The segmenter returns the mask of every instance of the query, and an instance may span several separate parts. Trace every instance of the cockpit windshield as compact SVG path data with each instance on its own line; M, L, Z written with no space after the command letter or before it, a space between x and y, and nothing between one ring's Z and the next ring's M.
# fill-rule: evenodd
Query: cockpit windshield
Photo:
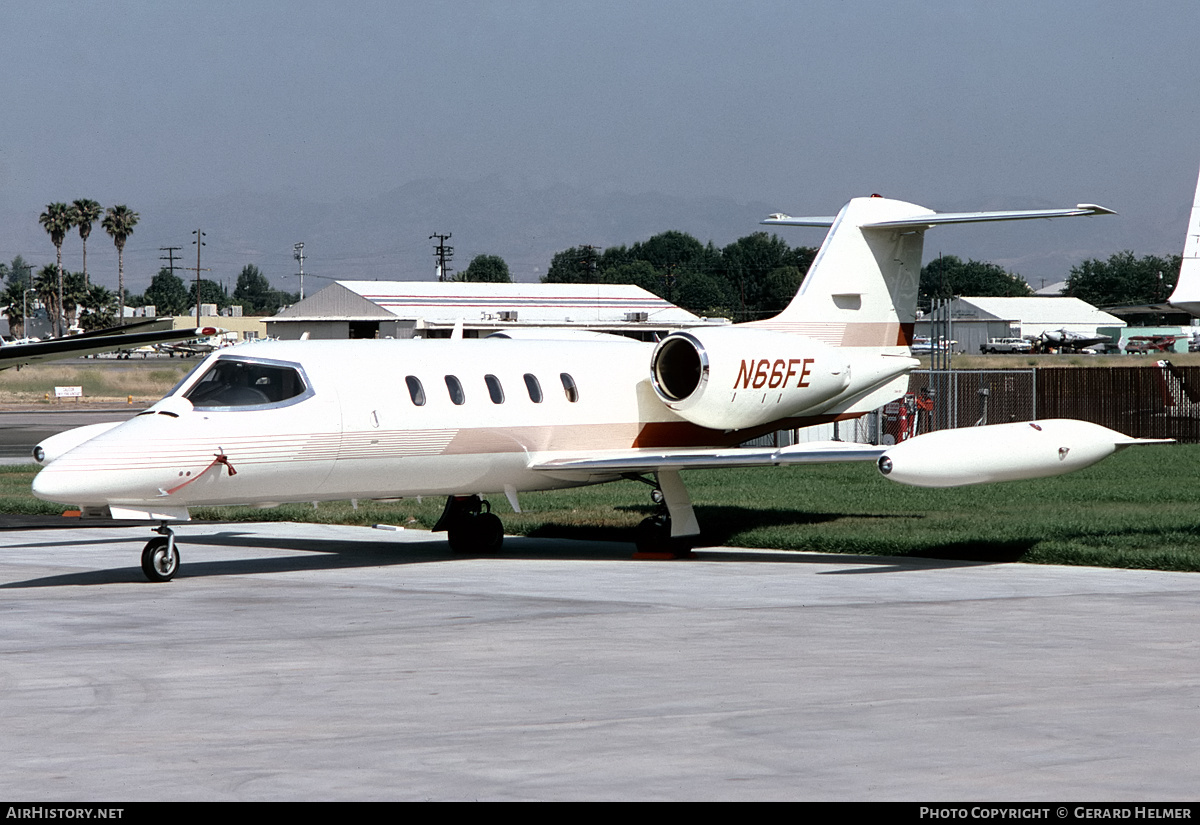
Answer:
M271 405L299 398L309 390L299 369L287 365L229 358L221 358L212 364L184 395L196 408L246 407Z

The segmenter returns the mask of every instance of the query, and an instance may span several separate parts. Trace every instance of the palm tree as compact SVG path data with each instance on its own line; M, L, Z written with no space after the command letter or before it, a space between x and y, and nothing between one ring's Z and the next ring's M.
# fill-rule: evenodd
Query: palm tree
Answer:
M15 338L25 337L25 281L13 277L9 281L4 293L0 295L0 302L7 304L4 313L8 318L10 333Z
M59 278L59 269L52 265L46 264L38 273L33 282L33 288L36 292L38 298L46 310L48 318L61 316L61 312L59 300L61 285Z
M85 285L82 273L66 271L63 276L63 304L64 316L70 320L72 327L79 327L79 315L87 300L88 289Z
M86 294L86 298L80 303L83 308L78 323L86 331L90 331L110 327L115 324L114 315L116 304L116 295L101 285L97 284L89 287Z
M124 324L124 296L125 292L123 282L123 249L128 236L131 235L138 220L138 213L134 212L124 205L108 207L102 225L113 239L118 251L119 260L118 297L119 306L118 311L118 324Z
M83 274L85 286L89 285L86 257L86 244L94 222L100 219L103 213L102 207L98 202L88 199L76 199L72 205L74 222L78 229L83 245Z
M62 274L61 247L66 235L74 223L72 209L64 203L56 202L48 205L45 212L40 215L39 220L41 224L50 235L52 242L56 246L58 281L58 299L56 305L58 312L56 312L54 325L57 337L62 337L63 332L62 321L60 315L62 304Z

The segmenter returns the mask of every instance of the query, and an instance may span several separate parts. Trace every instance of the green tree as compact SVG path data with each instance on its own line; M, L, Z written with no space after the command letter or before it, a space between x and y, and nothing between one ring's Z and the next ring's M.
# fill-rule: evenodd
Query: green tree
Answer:
M721 251L685 233L670 230L630 246L613 246L600 252L594 247L577 247L555 254L543 283L624 283L637 285L696 314L748 320L778 313L791 301L817 250L809 247L792 248L776 236L761 232L740 239Z
M61 247L66 236L73 224L73 211L66 203L56 202L48 205L45 211L40 215L39 220L43 227L48 233L56 249L57 267L57 301L53 303L55 307L54 326L56 337L61 337L63 333L61 310L63 306L62 283L63 276Z
M78 230L82 243L83 253L82 258L83 274L85 286L89 285L87 265L87 241L91 231L93 223L101 218L103 211L101 206L98 202L88 199L76 199L71 206L74 223Z
M599 263L599 255L597 249L591 245L571 248L555 254L552 259L546 275L541 279L543 283L596 283L598 279Z
M751 320L776 314L794 297L799 284L794 275L807 271L817 251L809 247L793 248L777 236L760 231L741 238L725 247L721 253L721 271L731 292L736 296L737 320Z
M79 312L87 298L87 290L82 272L64 272L62 297L64 314L71 319L72 328L79 326Z
M918 305L923 311L929 311L934 300L951 299L957 296L979 296L1017 297L1033 295L1033 290L1019 275L1008 272L996 264L971 260L964 262L954 255L945 255L931 261L921 270Z
M673 286L673 302L682 308L697 315L709 317L728 317L731 312L732 296L723 280L719 275L707 272L688 270L678 277Z
M240 303L246 315L256 315L273 314L278 310L279 302L276 291L272 289L268 280L254 264L247 264L239 275L232 298L234 303Z
M133 228L137 224L139 217L138 213L134 212L124 205L118 205L107 208L102 226L111 237L118 251L118 316L123 324L124 314L124 303L123 252L127 239L133 232Z
M164 267L152 278L150 286L146 290L143 297L146 304L153 304L157 315L181 315L186 312L188 305L188 291L182 279L172 273L170 269Z
M98 284L92 284L87 289L84 299L81 304L82 310L79 316L78 325L86 331L90 331L108 328L116 325L117 296L110 290Z
M1089 258L1071 269L1063 294L1080 299L1097 307L1159 303L1169 296L1180 270L1181 255L1165 257L1149 255L1138 258L1129 250L1112 254L1107 261Z
M789 265L777 267L769 272L763 279L753 311L760 317L772 317L783 311L796 296L808 267L812 264L810 260L801 266Z
M466 270L455 276L454 280L464 282L512 283L512 281L507 264L500 256L481 254L472 259Z
M25 292L26 287L23 279L17 278L11 278L0 295L0 302L6 305L4 313L8 319L10 334L16 337L24 337L26 299Z
M603 270L602 282L610 284L626 284L635 285L655 294L659 293L663 288L662 280L657 270L649 263L645 261L627 260L608 267Z
M33 271L33 267L25 262L22 256L16 255L8 266L8 276L10 280L20 280L25 288L31 288L31 284Z
M230 298L224 287L217 282L206 279L200 279L199 284L200 304L208 303L217 305L218 311L230 305ZM189 311L194 311L197 304L197 284L194 280L188 289L187 304Z
M47 264L36 274L33 287L36 292L38 299L46 310L48 319L61 317L60 302L60 297L61 282L59 276L59 270L55 265Z

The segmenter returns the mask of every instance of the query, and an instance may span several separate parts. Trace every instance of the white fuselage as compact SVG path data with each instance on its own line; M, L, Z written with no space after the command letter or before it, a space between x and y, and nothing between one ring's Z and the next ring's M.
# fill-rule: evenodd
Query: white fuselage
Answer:
M712 429L689 423L662 403L651 386L649 364L654 345L614 337L607 341L439 340L393 340L273 342L226 349L206 360L167 397L138 416L57 455L34 480L34 492L39 498L89 507L105 506L155 516L181 517L180 509L197 505L250 504L543 490L611 479L617 475L587 477L531 467L558 457L600 456L606 451L735 445L755 432ZM214 364L234 360L295 368L306 391L282 401L233 406L199 400L198 387ZM837 417L825 415L795 425Z
M653 345L614 338L608 341L423 340L307 341L262 343L215 353L164 399L141 414L77 446L51 461L34 481L34 493L41 498L86 506L111 505L150 513L198 505L330 500L543 489L580 484L578 477L529 470L532 459L599 454L606 450L732 444L747 437L697 427L666 408L651 390L648 365ZM300 398L248 406L195 406L185 398L214 361L237 357L253 362L292 365L301 372L308 391ZM414 403L410 380L419 380L423 404ZM455 403L448 379L461 385L461 403Z

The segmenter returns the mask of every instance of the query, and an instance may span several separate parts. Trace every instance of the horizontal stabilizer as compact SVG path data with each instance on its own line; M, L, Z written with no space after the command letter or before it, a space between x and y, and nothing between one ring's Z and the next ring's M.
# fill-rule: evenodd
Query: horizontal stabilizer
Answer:
M766 225L794 226L831 227L836 219L834 216L813 217L794 217L781 213L774 213L760 223Z
M862 228L899 229L925 229L936 225L998 221L1021 220L1103 215L1117 213L1104 207L1092 204L1080 204L1073 208L1038 210L993 211L950 213L926 213L907 218L862 224ZM796 218L776 212L760 223L767 225L805 226L830 227L836 219L828 217Z

